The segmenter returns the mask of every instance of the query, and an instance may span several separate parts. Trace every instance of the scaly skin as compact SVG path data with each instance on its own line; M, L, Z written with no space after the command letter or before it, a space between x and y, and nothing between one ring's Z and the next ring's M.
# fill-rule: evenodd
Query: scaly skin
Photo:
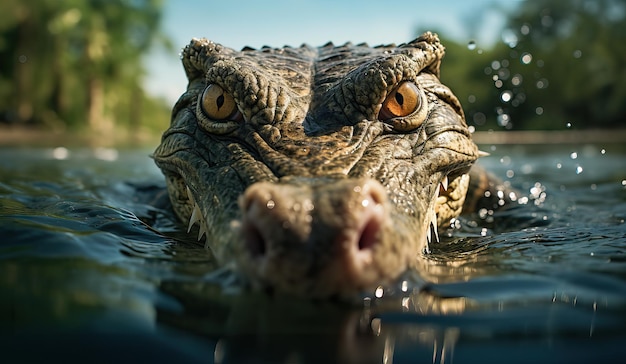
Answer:
M172 204L180 220L199 225L200 234L221 265L233 264L255 287L309 297L345 296L389 282L424 259L430 241L435 241L437 228L460 214L470 182L468 172L480 153L470 137L459 100L439 80L439 66L445 51L435 34L426 33L412 42L398 46L353 45L270 49L236 51L204 39L194 39L183 51L182 61L190 84L173 109L172 121L153 157L165 175ZM222 116L210 112L211 106L220 112L228 108L232 99L233 112ZM411 110L406 114L389 107L395 103ZM413 94L419 102L415 110L408 105Z

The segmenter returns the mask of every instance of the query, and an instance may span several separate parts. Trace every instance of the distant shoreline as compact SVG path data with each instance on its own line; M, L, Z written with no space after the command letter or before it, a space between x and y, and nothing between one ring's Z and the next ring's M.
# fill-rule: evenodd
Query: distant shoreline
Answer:
M602 143L626 143L626 129L616 129L612 130L606 129L592 129L588 130L571 130L545 131L539 130L517 131L485 131L475 132L472 137L477 144L523 144L527 145L532 144L579 144Z
M131 146L155 146L159 143L161 134L145 130L134 132L121 128L105 135L87 130L81 131L60 131L48 130L43 128L16 126L0 126L0 147L51 147L64 146L68 147ZM509 145L522 144L526 145L537 144L557 144L626 143L626 129L607 130L603 129L590 129L592 130L530 131L478 131L472 134L474 141L478 144Z
M51 130L43 128L22 126L0 126L0 147L56 147L60 146L69 147L140 147L155 146L159 143L161 134L140 128L136 132L125 128L119 128L113 131L101 132L97 132L87 129L78 131L56 130Z

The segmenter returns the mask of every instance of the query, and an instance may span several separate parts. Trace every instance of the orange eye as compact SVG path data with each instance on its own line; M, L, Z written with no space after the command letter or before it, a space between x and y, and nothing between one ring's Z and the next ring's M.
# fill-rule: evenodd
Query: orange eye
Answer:
M386 120L398 117L404 117L409 115L416 111L421 105L421 96L418 88L413 82L403 82L389 94L383 103L379 115L379 120Z
M202 111L206 114L207 117L213 120L226 120L237 121L241 120L242 116L237 107L237 105L233 97L218 85L214 84L210 84L204 91L202 95L201 104Z
M407 81L402 83L391 92L387 96L382 105L378 115L378 119L392 126L394 130L401 131L410 131L420 126L426 118L428 113L428 109L425 94L412 82Z

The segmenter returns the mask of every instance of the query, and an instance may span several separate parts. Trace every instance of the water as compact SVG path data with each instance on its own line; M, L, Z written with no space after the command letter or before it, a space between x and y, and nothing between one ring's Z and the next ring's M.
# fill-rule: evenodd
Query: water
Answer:
M147 156L151 150L0 148L0 344L3 362L23 362L56 359L73 362L125 361L329 363L333 362L378 363L435 362L440 363L599 362L626 355L626 189L625 146L616 144L599 145L523 146L481 146L492 154L481 162L520 190L523 205L492 214L487 211L464 217L442 234L443 242L436 247L422 275L431 282L422 287L421 279L408 276L393 286L379 288L353 307L329 302L304 302L285 297L269 297L239 290L232 274L215 269L209 253L188 240L184 230L169 213L147 203L164 184L160 173Z

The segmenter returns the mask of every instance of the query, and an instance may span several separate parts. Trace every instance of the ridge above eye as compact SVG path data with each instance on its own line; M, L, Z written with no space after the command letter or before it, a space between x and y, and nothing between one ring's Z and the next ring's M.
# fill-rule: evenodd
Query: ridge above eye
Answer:
M208 118L218 121L238 121L242 120L242 116L232 95L216 84L209 84L204 91L201 97L201 101L200 103L202 111Z

